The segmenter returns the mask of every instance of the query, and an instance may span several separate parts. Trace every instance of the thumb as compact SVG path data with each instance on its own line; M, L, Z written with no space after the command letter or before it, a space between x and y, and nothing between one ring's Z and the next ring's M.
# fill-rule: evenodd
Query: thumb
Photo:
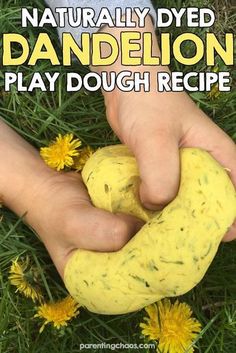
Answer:
M232 226L231 226L229 230L226 234L223 240L223 242L228 242L236 239L236 220Z
M141 201L146 208L155 210L163 208L167 204L175 197L178 191L180 174L179 149L177 137L168 132L158 131L154 134L153 133L148 134L146 139L142 137L140 141L136 140L135 146L131 147L131 149L137 160L139 168L141 180L140 191L140 197Z
M69 231L77 235L73 241L73 246L77 248L98 251L102 251L107 252L112 251L116 251L123 247L136 232L143 226L144 222L135 217L123 214L113 214L104 210L96 208L90 205L84 205L72 215L70 223L73 224L73 228Z

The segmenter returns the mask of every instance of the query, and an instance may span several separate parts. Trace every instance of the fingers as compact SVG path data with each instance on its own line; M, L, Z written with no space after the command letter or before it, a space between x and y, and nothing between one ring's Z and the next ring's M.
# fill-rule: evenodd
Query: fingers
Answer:
M183 144L183 147L199 147L204 149L208 151L223 167L227 169L232 180L236 188L236 146L233 140L222 130L208 118L204 114L199 120L197 118L198 124L193 126L186 139Z
M198 125L193 128L183 145L184 146L200 147L208 151L223 167L227 169L229 175L236 189L236 146L233 140L222 130L216 125L208 118L203 115L203 119L199 119ZM236 220L225 236L223 241L230 241L236 238Z
M233 182L235 187L236 187L236 146L234 142L222 131L221 130L222 135L223 136L218 138L221 138L221 143L220 147L216 148L212 147L211 153L222 166L227 169L228 173L231 178ZM217 137L217 133L215 137L216 139Z
M82 202L77 206L72 208L68 211L62 225L62 232L58 234L58 241L44 241L46 247L61 277L64 278L64 269L69 259L77 249L83 249L95 251L106 252L117 251L125 245L136 232L143 226L144 222L132 216L122 214L116 215L101 209L97 209L89 204Z
M180 174L178 139L167 130L155 130L157 131L146 134L146 137L140 134L140 138L136 140L134 145L130 147L136 158L138 163L141 178L140 193L141 202L146 208L155 210L156 209L161 209L173 199L174 199L178 191Z
M108 252L111 251L116 251L123 247L135 233L137 233L144 223L140 220L131 216L122 214L116 215L101 209L96 208L90 205L86 205L73 211L70 216L70 223L68 228L67 226L67 233L70 233L70 237L73 236L73 247L83 249Z
M223 240L224 242L228 242L236 239L236 222L234 222L234 223L226 234Z

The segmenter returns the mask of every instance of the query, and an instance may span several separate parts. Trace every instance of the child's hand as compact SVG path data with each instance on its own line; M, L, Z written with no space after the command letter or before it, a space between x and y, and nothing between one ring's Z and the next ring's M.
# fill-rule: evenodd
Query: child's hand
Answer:
M120 249L138 230L144 223L133 217L125 215L116 215L96 208L92 206L80 175L74 172L67 173L57 172L47 167L36 150L0 120L0 201L20 216L24 216L25 222L35 230L47 248L53 261L62 277L65 264L72 251L79 248L102 251L112 251Z
M179 160L179 147L200 147L210 152L221 165L230 170L229 174L236 187L236 146L234 142L196 106L185 92L165 92L161 93L156 91L157 71L169 71L167 67L157 66L121 66L120 59L111 66L91 68L98 72L105 71L109 72L114 71L118 73L124 70L144 72L150 72L150 92L122 92L117 89L109 93L103 92L106 104L108 121L123 143L127 144L133 152L138 162L141 178L140 196L144 205L151 209L158 209L163 207L175 197L178 190L180 169ZM151 32L155 39L155 31L151 19L147 18L145 27L132 29L141 32ZM120 42L120 32L130 29L121 29L104 27L102 31L110 33ZM161 57L157 41L153 41L152 55ZM231 240L236 237L236 229L235 224L224 240ZM139 40L141 50L136 50L131 54L142 58L142 41ZM102 50L104 57L108 56L110 49L107 45L103 45Z
M116 104L117 109L112 105L107 104L108 119L116 132L122 141L129 146L137 158L142 181L140 189L140 194L143 204L150 209L157 209L161 208L171 201L177 194L179 183L179 174L180 170L179 159L179 147L199 147L210 152L214 158L220 162L220 164L229 170L229 174L236 187L236 144L194 104L187 94L183 93L142 93L116 94L117 101ZM225 240L231 240L236 238L236 231L235 224L225 238Z
M83 249L102 251L115 251L120 249L139 229L143 224L143 222L133 217L122 214L118 215L93 207L91 203L85 187L79 174L74 172L64 173L57 172L43 182L38 191L32 197L30 207L26 219L27 223L32 227L41 238L45 245L53 261L62 277L64 268L69 256L74 250Z

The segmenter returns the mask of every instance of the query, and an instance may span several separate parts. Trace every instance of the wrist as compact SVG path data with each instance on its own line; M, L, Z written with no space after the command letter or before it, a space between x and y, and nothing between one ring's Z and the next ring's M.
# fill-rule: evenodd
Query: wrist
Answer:
M37 158L33 157L32 160L28 154L24 156L28 158L24 160L27 165L23 164L20 170L16 170L10 174L6 173L6 179L4 183L4 191L2 192L3 204L14 212L21 217L27 214L26 220L37 203L38 196L42 187L56 172L43 165L44 162L40 160L40 156Z
M20 216L22 216L30 210L34 197L39 189L41 184L56 172L46 166L44 162L41 158L38 151L24 140L9 127L0 120L0 198L3 204L12 210Z
M142 86L139 92L132 91L128 92L124 92L117 88L110 92L103 91L104 98L107 112L107 117L110 124L121 139L121 135L118 130L119 118L126 114L126 110L136 110L136 103L143 100L143 95L148 100L156 99L157 73L163 71L169 71L168 67L147 65L132 66L123 66L121 60L121 47L120 50L120 54L116 61L111 66L103 66L91 67L92 70L100 74L104 71L108 74L113 71L117 75L123 71L129 71L131 76L123 79L123 85L126 81L134 79L134 73L149 73L149 83L150 91L145 93ZM152 55L160 58L160 49L157 42L154 27L150 16L147 16L144 27L139 27L137 17L134 12L132 21L136 21L136 27L131 29L142 34L147 32L152 34L153 41L152 46ZM102 28L101 32L107 33L112 35L120 45L121 37L121 33L131 30L128 28L108 28L107 26ZM130 57L140 57L142 63L142 58L144 54L142 35L140 40L135 40L135 44L139 44L139 49L134 51L130 51ZM111 48L106 42L101 44L101 57L109 57ZM128 106L132 105L132 107Z

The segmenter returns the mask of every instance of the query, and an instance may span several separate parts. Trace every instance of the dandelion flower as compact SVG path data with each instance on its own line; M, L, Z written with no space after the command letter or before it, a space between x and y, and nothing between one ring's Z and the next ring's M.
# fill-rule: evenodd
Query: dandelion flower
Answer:
M142 329L142 334L146 336L151 340L158 340L158 348L160 352L165 353L186 353L184 352L192 353L193 349L191 345L196 338L201 329L201 324L196 319L192 318L192 312L190 307L186 303L181 303L177 300L173 305L170 301L166 299L155 304L150 305L145 309L149 317L144 317L145 323L139 324Z
M71 296L68 296L62 300L59 301L54 303L45 303L38 307L37 314L33 317L36 317L44 319L44 323L40 329L40 333L42 332L47 324L52 323L55 328L59 329L64 326L67 326L69 320L70 320L74 317L75 317L79 314L79 310L78 309L80 305L77 303L75 301Z
M87 146L80 150L79 156L74 159L74 163L73 168L77 170L77 171L81 171L89 158L91 157L94 152L94 150L89 146Z
M43 159L48 166L59 171L67 167L71 167L74 163L73 157L79 156L79 151L76 149L81 146L81 142L79 139L75 139L72 133L63 136L59 134L55 141L52 142L48 147L44 147L40 149L40 154Z
M10 283L16 287L16 292L19 292L26 296L27 298L31 298L34 302L38 301L42 302L42 295L39 287L37 283L38 275L39 275L38 270L34 267L30 266L29 257L26 257L26 260L19 261L18 259L12 262L12 264L9 273L9 277Z

